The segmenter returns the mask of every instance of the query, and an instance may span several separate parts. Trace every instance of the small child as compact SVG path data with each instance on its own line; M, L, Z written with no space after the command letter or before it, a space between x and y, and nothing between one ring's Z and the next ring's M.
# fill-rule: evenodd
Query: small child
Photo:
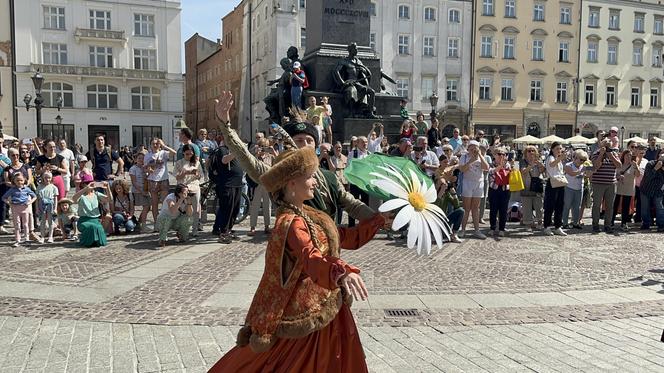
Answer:
M52 184L53 177L51 173L47 171L42 174L42 181L37 191L37 195L39 199L38 211L42 218L40 225L41 237L39 242L43 244L45 235L46 225L48 225L49 233L47 243L54 243L53 236L55 227L53 223L56 212L56 203L59 193L57 187Z
M18 172L13 175L12 182L13 186L2 196L2 201L10 205L14 225L15 237L16 242L13 247L19 247L22 242L29 242L30 228L33 217L31 206L36 200L36 195L30 188L25 185L26 181L22 173ZM25 240L21 241L21 227L25 235Z
M58 226L63 233L62 238L63 240L68 239L74 241L78 240L78 234L77 227L78 217L72 208L73 200L65 198L58 201L57 206L57 216Z
M80 185L80 183L84 174L92 175L92 173L91 169L86 167L86 165L88 161L87 157L83 155L79 157L79 171L76 172L73 176L73 180L76 187L77 192L81 190Z

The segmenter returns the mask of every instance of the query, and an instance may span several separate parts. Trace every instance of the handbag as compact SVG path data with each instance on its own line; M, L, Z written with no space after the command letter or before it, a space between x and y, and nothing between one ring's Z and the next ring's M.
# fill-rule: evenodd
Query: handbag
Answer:
M524 184L521 173L519 170L513 170L509 175L509 187L511 192L517 192L521 191L525 189Z
M553 188L557 188L564 187L568 185L568 181L566 177L561 174L553 176L550 176L549 180L552 187Z
M544 191L544 187L542 178L538 177L531 177L529 192L539 193L543 193Z

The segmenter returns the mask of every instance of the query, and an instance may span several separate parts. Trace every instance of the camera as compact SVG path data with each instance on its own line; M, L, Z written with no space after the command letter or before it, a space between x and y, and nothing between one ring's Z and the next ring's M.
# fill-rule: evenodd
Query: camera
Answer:
M414 146L413 149L414 151L419 152L423 150L423 147L419 146Z

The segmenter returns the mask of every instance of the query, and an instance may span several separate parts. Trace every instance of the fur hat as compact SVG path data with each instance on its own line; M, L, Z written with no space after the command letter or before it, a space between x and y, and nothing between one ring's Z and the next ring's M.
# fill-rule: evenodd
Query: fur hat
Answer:
M303 148L296 150L290 150L280 153L269 170L260 177L260 182L268 192L272 193L277 191L284 187L290 180L313 172L318 168L319 162L314 150L311 148Z

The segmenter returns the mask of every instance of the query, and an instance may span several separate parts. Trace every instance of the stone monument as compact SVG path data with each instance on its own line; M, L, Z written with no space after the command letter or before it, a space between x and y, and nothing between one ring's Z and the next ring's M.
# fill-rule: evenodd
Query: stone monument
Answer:
M333 129L335 141L348 141L351 135L366 135L377 120L383 122L386 135L397 136L400 130L401 120L399 113L399 105L400 97L382 93L382 78L393 81L381 71L380 59L369 46L370 34L370 15L369 10L370 0L321 0L307 2L307 37L306 54L301 60L309 81L309 89L304 92L305 96L328 96L333 109Z

